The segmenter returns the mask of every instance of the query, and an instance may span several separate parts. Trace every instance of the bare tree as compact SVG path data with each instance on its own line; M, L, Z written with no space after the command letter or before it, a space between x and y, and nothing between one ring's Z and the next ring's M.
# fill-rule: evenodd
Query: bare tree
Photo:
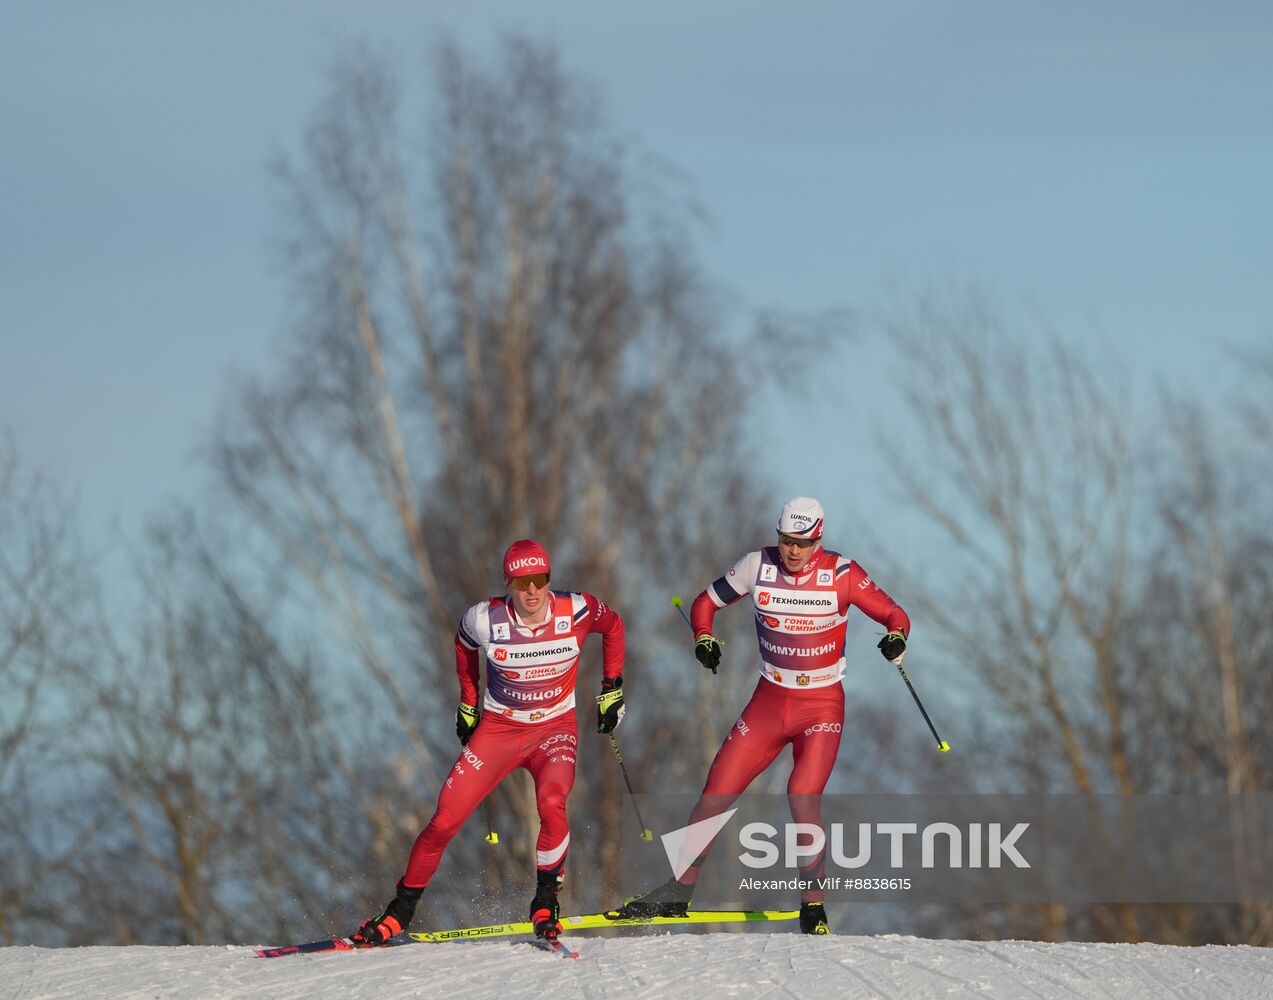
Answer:
M1054 340L1045 358L1031 358L989 304L974 293L956 303L925 297L891 314L884 329L908 364L907 407L922 435L922 452L896 470L903 496L943 534L954 560L939 577L944 586L914 580L922 618L937 625L955 653L1035 743L1012 779L1033 789L1129 791L1119 633L1126 624L1131 580L1133 469L1123 388Z
M48 484L29 474L20 462L16 444L7 436L0 438L0 693L0 857L0 941L26 940L39 916L51 916L55 923L46 932L56 935L58 914L40 914L40 889L44 879L55 876L83 833L83 818L64 814L58 785L67 780L66 711L60 696L70 669L89 653L95 569L80 546L74 507Z
M923 443L912 461L894 466L903 497L935 527L944 544L943 558L926 567L925 579L908 579L918 618L935 630L999 722L990 742L964 751L984 755L980 772L986 790L1132 793L1126 724L1128 665L1122 651L1134 586L1133 465L1125 390L1107 371L1091 367L1055 338L1044 357L1032 357L991 305L975 292L959 298L922 297L893 309L882 325L907 367L907 404ZM1037 932L1053 938L1064 933L1068 918L1062 907L1039 910ZM1106 934L1135 938L1138 932L1133 915L1125 908L1116 917L1105 914Z
M910 589L920 595L918 618L937 626L957 668L968 670L991 714L1005 720L982 749L982 783L1005 790L1137 793L1218 790L1230 793L1247 845L1236 860L1241 879L1251 879L1259 841L1245 796L1264 786L1262 716L1270 701L1267 671L1270 563L1266 519L1251 502L1265 490L1229 438L1211 433L1201 406L1174 397L1164 404L1157 471L1148 475L1155 449L1132 435L1127 386L1054 340L1045 355L1029 352L995 309L975 294L957 301L925 297L893 311L883 325L907 363L909 408L928 448L898 472L903 494L941 534L949 548ZM1125 940L1147 933L1172 942L1268 940L1266 908L1096 907L1075 911L1056 906L986 914L983 930L1057 936L1080 933Z
M1163 439L1157 481L1162 537L1151 563L1154 571L1140 600L1139 676L1142 704L1137 729L1157 736L1146 747L1141 771L1146 784L1173 791L1206 789L1229 796L1231 824L1236 833L1234 867L1240 886L1258 885L1264 876L1259 862L1267 832L1260 829L1254 795L1269 788L1271 775L1265 764L1273 750L1265 722L1273 708L1273 641L1273 541L1267 528L1268 485L1258 463L1267 443L1259 434L1249 437L1225 414L1208 414L1200 405L1171 394L1163 400ZM1273 909L1265 905L1243 905L1224 923L1223 940L1265 944L1273 937ZM1246 426L1259 430L1255 410L1249 408Z
M81 804L94 818L95 846L68 863L61 884L74 887L78 903L65 927L71 942L86 943L111 938L119 943L205 943L236 940L262 942L300 933L315 902L350 905L350 866L332 846L349 844L364 833L353 825L350 788L357 781L330 728L340 711L312 684L305 650L290 658L265 623L273 619L279 581L262 581L261 590L249 593L225 566L227 546L208 544L191 516L183 513L152 529L141 551L139 575L143 600L133 628L118 628L105 638L96 661L75 672L68 697L81 723L74 737L82 778Z
M724 511L757 509L729 416L741 399L737 362L717 333L719 311L690 253L694 207L651 176L631 176L629 157L607 133L590 87L563 71L552 48L513 37L501 47L498 72L488 71L446 44L435 52L436 101L421 137L403 138L404 102L386 64L361 49L341 60L298 160L279 166L292 205L287 261L299 317L278 376L243 388L216 444L216 461L246 533L291 569L295 605L308 605L328 637L323 683L347 689L357 711L346 716L342 737L362 780L351 786L365 835L361 848L368 898L384 891L370 876L396 873L456 750L451 733L456 689L450 637L465 606L499 589L498 556L511 539L531 535L549 545L559 583L596 592L619 609L630 627L628 687L634 711L658 712L672 732L685 691L684 640L665 600L688 580L703 581L728 555L710 535ZM621 790L603 740L580 768L573 811L580 829L573 852L614 871ZM494 798L496 816L517 832L504 852L486 852L476 836L461 835L450 853L457 863L514 884L528 878L536 813L529 786L512 780ZM661 657L661 635L678 643L678 662ZM477 888L452 882L453 899L473 899Z

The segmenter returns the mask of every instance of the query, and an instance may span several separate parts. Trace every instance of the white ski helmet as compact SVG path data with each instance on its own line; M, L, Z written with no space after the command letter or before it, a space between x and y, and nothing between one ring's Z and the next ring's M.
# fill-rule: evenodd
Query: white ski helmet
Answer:
M788 499L783 505L777 528L778 532L794 537L813 539L820 539L823 533L824 519L823 509L818 500L810 497L798 496Z

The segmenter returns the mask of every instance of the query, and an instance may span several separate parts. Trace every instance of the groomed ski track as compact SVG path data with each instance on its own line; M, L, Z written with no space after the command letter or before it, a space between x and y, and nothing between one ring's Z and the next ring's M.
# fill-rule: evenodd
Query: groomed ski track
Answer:
M652 934L625 938L567 937L584 957L571 963L517 940L424 944L383 950L259 959L248 946L172 947L0 948L0 999L106 997L167 998L381 998L432 997L460 1000L496 997L562 1000L616 998L877 998L881 1000L976 997L985 1000L1261 1000L1273 996L1273 950L1244 947L1179 948L1157 945L1060 944L929 940L892 935L813 937L755 934Z

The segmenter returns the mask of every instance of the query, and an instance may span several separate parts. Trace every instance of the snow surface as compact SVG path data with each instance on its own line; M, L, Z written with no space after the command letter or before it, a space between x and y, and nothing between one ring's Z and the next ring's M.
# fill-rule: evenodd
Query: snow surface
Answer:
M569 937L584 958L567 962L524 941L458 942L261 960L247 946L169 947L0 948L0 998L183 997L374 998L441 997L451 1000L470 998L679 998L878 998L884 1000L975 997L996 1000L1140 1000L1237 1000L1273 997L1273 950L1243 946L1183 948L1154 945L1061 944L929 940L895 935L808 937L797 934L676 934L621 938Z

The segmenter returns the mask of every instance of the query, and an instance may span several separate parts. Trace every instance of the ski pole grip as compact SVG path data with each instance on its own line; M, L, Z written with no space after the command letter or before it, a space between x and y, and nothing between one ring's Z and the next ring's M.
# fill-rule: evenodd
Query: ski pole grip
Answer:
M691 622L683 607L683 601L680 595L672 595L671 604L677 608L690 631L693 635L693 627ZM717 674L717 667L712 665L711 670L714 676Z

